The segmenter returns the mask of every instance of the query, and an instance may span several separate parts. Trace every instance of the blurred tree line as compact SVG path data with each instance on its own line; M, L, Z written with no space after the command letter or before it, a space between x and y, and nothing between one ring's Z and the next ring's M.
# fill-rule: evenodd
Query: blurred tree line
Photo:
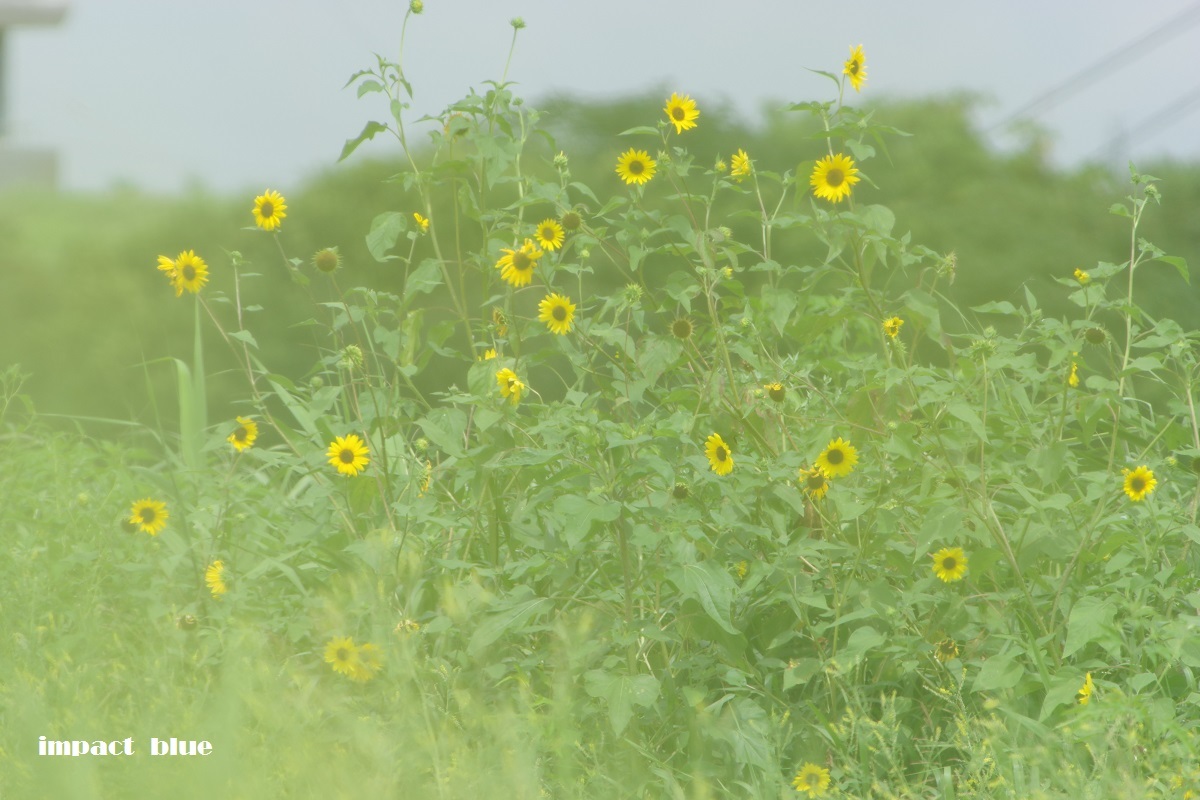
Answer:
M174 368L164 358L190 358L193 304L189 295L178 299L155 268L156 257L193 249L208 261L212 288L233 295L229 251L237 251L254 266L241 286L243 304L262 308L246 316L268 366L300 382L313 374L321 354L302 325L315 314L313 302L335 299L326 279L306 265L309 287L296 283L271 236L253 228L251 202L265 187L254 187L237 197L217 196L198 189L180 197L157 197L123 189L100 195L10 193L0 196L0 366L18 362L32 376L26 387L39 411L73 416L133 420L175 428ZM947 292L962 308L1004 298L1022 306L1027 286L1048 314L1070 313L1059 280L1100 261L1121 262L1129 255L1128 222L1108 214L1107 208L1128 192L1128 174L1093 165L1065 172L1050 167L1037 134L1015 152L997 153L972 129L970 97L875 104L876 119L913 135L892 137L863 168L870 180L855 188L856 203L882 203L895 211L897 235L910 230L913 243L958 255L957 279ZM415 196L401 188L402 162L352 158L298 186L272 185L287 197L289 212L280 237L287 256L308 261L319 248L338 246L345 266L336 278L343 289L361 285L399 293L404 269L398 262L377 263L364 242L371 220L382 212L419 210ZM534 136L522 164L550 181L555 147L568 153L572 178L593 187L601 197L623 190L613 170L618 152L650 141L619 138L621 130L658 122L664 93L606 102L551 98L539 105L554 142ZM681 138L700 171L742 147L758 169L783 172L823 153L803 115L776 111L754 126L730 109L702 105L701 125ZM1136 166L1162 179L1163 204L1147 215L1142 234L1168 253L1200 263L1200 164L1155 163ZM1173 268L1152 264L1137 274L1139 303L1151 314L1193 325L1200 313L1200 287L1184 285ZM203 324L213 422L247 412L245 387L223 342L207 321ZM742 208L727 204L724 223L745 241L756 242L759 232L748 195ZM783 242L776 259L797 263L819 262L824 255L815 242ZM422 377L428 390L464 382L467 365L448 363ZM435 216L452 217L448 195L434 209ZM548 207L527 215L531 226L555 210ZM666 194L652 182L647 193L650 204ZM784 201L801 209L811 201L802 195ZM231 320L229 305L214 304L215 312ZM434 294L431 305L446 305Z

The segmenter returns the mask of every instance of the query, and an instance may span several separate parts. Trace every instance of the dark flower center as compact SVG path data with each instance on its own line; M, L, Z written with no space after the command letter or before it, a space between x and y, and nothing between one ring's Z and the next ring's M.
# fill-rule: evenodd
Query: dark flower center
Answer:
M540 237L543 241L551 242L556 238L554 229L548 226L541 230Z
M953 557L945 557L942 563L943 570L948 571L952 571L956 569L957 563L956 559Z
M723 447L718 446L714 452L715 456L718 461L724 461L728 456L728 451Z
M671 117L677 121L684 121L686 114L684 108L681 106L675 106L672 110Z
M689 338L692 332L692 327L690 321L683 319L678 319L672 325L672 334L678 338L683 339Z
M514 387L517 382L517 378L508 378L507 383L507 387L509 391L512 391Z
M826 456L826 460L832 465L837 465L843 462L845 457L844 453L838 449L831 449Z
M240 427L235 431L234 436L235 440L240 442L245 441L248 435L248 431L244 427Z
M815 491L819 490L824 487L826 482L823 474L819 473L814 475L810 475L807 479L807 485L810 490Z
M355 461L355 452L348 448L343 448L339 454L339 459L342 463L351 464Z
M521 272L532 269L533 261L526 253L518 251L513 254L512 263L514 270Z
M272 203L267 201L262 204L260 211L261 215L265 218L269 218L273 216L274 212L274 207Z
M186 281L190 282L195 280L197 275L195 267L190 264L182 268L182 275Z
M555 320L561 322L565 320L567 315L565 307L561 306L556 306L552 311L552 315Z
M857 60L853 60L850 65L850 75L857 75L859 70L861 66Z
M349 653L348 649L344 648L339 648L336 653L336 658L340 661L345 661L349 660Z
M845 178L844 172L840 169L836 168L831 168L826 174L826 181L829 186L834 187L838 187L844 182Z
M1136 477L1131 480L1131 487L1135 493L1140 492L1145 488L1145 482L1141 477Z
M639 159L632 159L627 166L627 169L631 174L638 175L644 172L645 168L645 164Z
M156 511L152 508L143 508L140 513L141 518L144 524L151 524L156 518Z

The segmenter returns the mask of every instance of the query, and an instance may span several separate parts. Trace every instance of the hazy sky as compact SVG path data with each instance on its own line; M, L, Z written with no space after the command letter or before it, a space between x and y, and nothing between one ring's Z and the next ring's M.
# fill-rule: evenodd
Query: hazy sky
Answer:
M764 103L827 98L829 84L805 72L805 67L838 71L853 44L865 45L869 95L914 97L968 89L992 99L979 120L985 127L1113 51L1199 4L1192 0L1049 2L1032 0L820 3L791 0L746 0L736 3L701 0L425 0L426 12L410 23L405 64L416 91L415 115L437 111L484 80L500 78L510 38L509 19L520 14L526 22L509 75L530 102L553 90L600 98L660 86L694 96L702 107L726 99L753 118ZM194 182L218 191L290 187L311 172L334 162L342 146L369 118L385 116L376 96L359 101L344 85L351 72L373 64L372 51L394 55L407 0L156 0L72 0L65 24L57 28L17 30L8 36L9 129L17 141L58 149L65 188L93 190L123 182L154 191L175 191ZM1190 95L1191 111L1160 132L1143 131L1115 152L1117 159L1200 155L1200 27L1180 23L1174 40L1146 42L1143 57L1064 97L1037 120L1054 132L1053 155L1062 164L1114 154L1107 142Z

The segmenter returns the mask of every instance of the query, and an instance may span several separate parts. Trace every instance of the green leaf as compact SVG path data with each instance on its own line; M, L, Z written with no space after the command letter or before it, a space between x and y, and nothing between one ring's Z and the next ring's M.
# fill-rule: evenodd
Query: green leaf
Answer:
M968 425L981 441L987 444L988 438L981 419L975 411L965 401L957 400L948 403L946 409L950 414Z
M357 149L363 142L374 138L377 134L388 130L387 126L374 120L366 124L358 136L345 142L344 146L338 160L341 161L345 159Z
M519 632L527 623L549 612L552 606L550 599L542 597L532 596L532 589L525 586L519 586L513 591L513 596L497 603L495 610L477 627L468 644L468 651L474 656L478 656L491 645L508 632Z
M554 510L565 522L562 536L573 550L584 540L591 529L594 522L611 522L617 519L620 514L620 504L613 502L599 503L577 495L561 495L554 501Z
M604 699L608 706L610 721L615 735L619 735L625 730L632 715L634 706L649 707L655 703L660 693L660 682L651 675L614 675L603 670L595 669L584 673L584 688L591 697Z
M366 240L367 247L376 261L382 262L393 259L386 254L392 249L402 233L407 230L407 219L401 212L384 212L373 219Z
M1116 608L1110 602L1087 596L1079 599L1071 610L1068 621L1066 639L1063 650L1063 657L1068 658L1090 643L1097 642L1106 645L1106 649L1114 645L1119 646L1119 640L1114 642L1116 634L1113 624Z
M1010 653L993 656L985 661L973 685L973 691L978 692L994 691L1012 688L1018 684L1023 674L1023 667L1016 659L1015 654Z
M637 126L621 132L617 136L640 135L650 135L656 137L660 136L658 129L652 126Z
M735 635L740 632L730 622L730 608L736 585L731 575L722 567L709 561L699 563L685 564L671 572L668 577L685 597L696 600L714 622L727 632Z
M445 452L456 457L462 457L464 453L464 434L468 418L464 412L458 409L439 408L433 410L424 418L417 421L418 425L429 439L436 444Z
M1152 260L1175 266L1183 280L1190 285L1190 277L1188 265L1185 259L1181 257L1164 255L1153 259Z

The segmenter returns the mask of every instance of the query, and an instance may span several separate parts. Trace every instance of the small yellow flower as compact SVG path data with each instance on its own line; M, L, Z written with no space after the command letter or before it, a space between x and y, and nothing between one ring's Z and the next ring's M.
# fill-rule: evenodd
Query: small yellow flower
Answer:
M1070 372L1067 381L1068 385L1072 388L1076 388L1080 385L1080 380L1078 376L1078 365L1076 362L1072 362Z
M497 356L497 352L495 348L488 348L478 360L482 361L491 360L495 359Z
M710 463L711 469L717 474L723 476L728 474L733 470L734 464L731 451L719 434L714 433L706 440L705 453Z
M740 149L732 156L731 163L732 163L731 176L739 181L750 175L752 170L752 164L747 154L744 150Z
M1088 705L1094 692L1095 687L1090 671L1085 675L1085 681L1083 685L1078 691L1076 696L1078 704L1083 705Z
M138 501L133 504L128 522L152 536L156 536L159 532L165 528L169 515L165 503L147 498Z
M812 763L805 763L793 778L793 786L797 792L807 793L809 798L823 797L829 787L831 782L829 770Z
M800 486L810 498L821 500L827 493L831 485L828 475L819 467L814 467L810 469L799 469L798 481Z
M1087 285L1090 281L1090 274L1082 269L1076 268L1074 271L1074 278L1082 285Z
M735 575L739 581L744 579L748 571L748 562L744 560L737 562L734 568Z
M539 304L539 320L544 322L553 334L565 334L570 331L576 306L570 302L569 298L553 293L546 296Z
M936 576L945 583L951 583L962 579L965 574L968 563L962 548L957 547L953 548L944 548L933 555L933 570Z
M222 561L216 560L207 567L205 573L205 581L214 599L218 599L227 592L228 588L224 576L225 567Z
M548 218L539 223L535 232L535 238L543 250L552 251L561 247L564 241L565 235L563 227L556 219Z
M227 439L228 442L239 452L254 446L258 433L257 425L253 420L239 416L236 419L238 426Z
M883 330L887 336L894 339L898 336L901 327L905 321L898 317L893 317L883 322Z
M285 200L278 192L268 189L264 194L255 198L253 212L256 224L260 228L266 231L272 231L280 227L282 220L287 216L285 212L287 208Z
M677 134L696 127L696 120L700 113L696 107L696 103L688 96L681 97L674 93L667 102L664 110L669 120L675 127Z
M429 219L424 217L419 212L414 212L413 215L414 220L422 233L427 233L429 228L430 223Z
M496 373L496 379L501 392L502 396L509 399L514 406L519 403L522 392L526 388L524 383L520 381L515 373L510 368L503 368Z
M1140 502L1155 490L1157 482L1152 471L1143 465L1133 470L1123 469L1124 479L1124 491L1133 502Z
M355 434L350 434L344 437L337 437L330 445L327 452L328 461L341 474L352 477L365 470L369 463L369 450L364 440Z
M428 460L426 460L424 466L424 472L419 491L418 496L423 497L428 491L431 484L433 468L432 463Z
M852 48L850 57L844 64L843 74L847 76L856 92L861 91L862 85L866 79L865 55L863 51L863 47L860 45Z
M507 335L508 331L508 326L507 317L502 309L498 307L493 307L492 314L492 321L497 335L502 337Z
M838 438L830 443L826 448L817 458L815 463L816 467L822 470L830 478L839 478L849 474L854 468L858 459L857 451L850 443Z
M334 671L349 677L354 676L359 668L359 652L351 637L332 638L326 645L324 655L325 661L330 664Z
M811 175L810 182L815 196L836 203L850 196L853 185L859 181L858 172L851 158L841 153L831 156L826 156L817 162Z
M631 148L619 157L615 171L626 184L645 184L653 178L656 170L656 164L646 151L641 151Z

